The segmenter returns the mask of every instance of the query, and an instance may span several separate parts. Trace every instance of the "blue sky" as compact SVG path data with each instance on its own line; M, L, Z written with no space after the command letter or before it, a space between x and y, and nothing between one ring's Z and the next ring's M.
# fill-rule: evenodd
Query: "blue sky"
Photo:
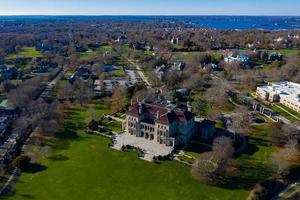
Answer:
M295 15L300 16L300 0L0 0L0 15Z

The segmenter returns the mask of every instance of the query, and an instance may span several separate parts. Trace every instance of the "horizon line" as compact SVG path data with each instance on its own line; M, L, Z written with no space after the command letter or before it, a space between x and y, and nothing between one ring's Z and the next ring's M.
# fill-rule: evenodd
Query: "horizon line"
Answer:
M243 17L300 17L300 15L255 15L257 14L252 15L234 14L214 14L210 15L206 14L168 14L169 15L161 14L108 14L110 15L104 14L22 14L18 15L12 14L0 14L0 17L28 17L32 16L33 17L53 17L57 16L74 17L78 16L89 17L108 17L121 16L125 16L140 17L138 16L144 17L148 17L146 16L153 17L157 17L155 16L162 17L174 17L172 16L181 17L188 17L207 16L226 16L231 17L229 16L236 17L234 16Z

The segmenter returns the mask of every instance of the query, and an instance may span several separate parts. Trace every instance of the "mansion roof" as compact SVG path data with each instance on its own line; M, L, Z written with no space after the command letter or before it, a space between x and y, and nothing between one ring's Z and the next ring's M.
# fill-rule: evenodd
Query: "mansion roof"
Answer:
M149 120L145 119L142 121L146 120L148 122L156 123L154 122L160 123L166 125L172 124L173 122L178 121L185 123L191 120L194 116L194 114L188 111L179 109L170 110L164 107L152 104L141 103L137 103L131 106L130 106L126 114L136 117L138 117L142 115L147 113Z

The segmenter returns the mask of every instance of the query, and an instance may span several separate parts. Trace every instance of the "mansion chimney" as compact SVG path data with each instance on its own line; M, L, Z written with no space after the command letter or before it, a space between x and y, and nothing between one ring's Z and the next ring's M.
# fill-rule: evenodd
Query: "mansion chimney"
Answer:
M143 105L140 101L138 105L138 113L141 115L143 111Z

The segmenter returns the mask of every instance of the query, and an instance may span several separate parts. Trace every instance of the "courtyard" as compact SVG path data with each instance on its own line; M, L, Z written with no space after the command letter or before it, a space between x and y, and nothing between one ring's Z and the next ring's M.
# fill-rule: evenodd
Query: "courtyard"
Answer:
M128 146L127 145L140 149L144 149L145 153L144 159L148 161L152 161L153 157L156 156L165 156L171 154L173 150L173 147L166 146L146 139L142 137L138 137L127 134L121 134L119 135L115 135L113 148L117 150L121 150L123 145L124 146Z

